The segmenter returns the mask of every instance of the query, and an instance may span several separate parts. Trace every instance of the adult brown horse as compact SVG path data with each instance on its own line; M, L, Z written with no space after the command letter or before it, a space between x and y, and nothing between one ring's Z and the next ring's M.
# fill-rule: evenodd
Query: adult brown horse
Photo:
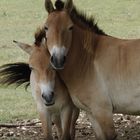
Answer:
M45 0L45 7L49 14L45 26L48 49L51 55L51 62L52 66L56 69L64 69L59 72L60 76L64 81L66 85L75 104L79 107L87 111L91 120L94 129L96 133L97 139L102 140L111 140L115 139L116 135L113 122L113 113L134 114L140 114L140 73L139 75L140 67L140 40L125 40L119 39L106 35L94 22L93 18L87 18L85 15L78 12L73 4L72 0L67 0L65 6L60 0L55 3L56 8L54 8L50 0Z

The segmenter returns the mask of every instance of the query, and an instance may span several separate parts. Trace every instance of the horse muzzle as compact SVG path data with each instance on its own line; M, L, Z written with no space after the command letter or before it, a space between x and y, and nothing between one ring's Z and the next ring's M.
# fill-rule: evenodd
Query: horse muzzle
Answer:
M64 65L66 60L66 56L57 57L54 55L52 56L51 57L51 61L50 59L51 64L54 69L59 70L64 69Z

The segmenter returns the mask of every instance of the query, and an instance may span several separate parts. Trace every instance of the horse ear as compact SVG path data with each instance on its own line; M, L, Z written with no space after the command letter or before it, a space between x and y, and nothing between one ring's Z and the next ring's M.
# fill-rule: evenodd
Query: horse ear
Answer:
M27 44L23 43L13 40L14 43L18 45L16 46L18 46L27 53L30 54L31 54L33 47Z
M73 8L73 0L67 0L64 6L64 10L65 8L70 14Z
M45 0L45 8L48 13L50 13L54 11L53 2L52 4L51 0Z

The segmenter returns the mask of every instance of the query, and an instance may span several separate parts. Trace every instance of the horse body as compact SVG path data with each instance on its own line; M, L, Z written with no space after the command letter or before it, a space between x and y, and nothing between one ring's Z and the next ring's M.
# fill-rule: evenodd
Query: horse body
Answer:
M104 89L108 94L111 100L113 108L113 112L115 113L134 114L138 114L140 110L139 111L140 105L139 103L140 99L140 87L139 89L140 82L140 78L138 75L140 67L139 52L140 54L140 40L122 40L111 37L105 37L107 43L101 40L100 42L103 42L103 45L99 44L100 45L96 47L98 48L96 51L94 63L96 71L96 73L98 76L100 80L100 84L103 85Z
M88 53L88 51L84 50L82 55L81 51L81 44L76 44L76 46L72 46L73 49L71 49L67 58L67 62L63 71L60 72L61 77L65 82L68 87L70 93L75 104L79 107L89 112L94 112L96 115L96 110L92 111L93 108L100 108L104 109L106 108L110 111L114 113L133 114L139 114L140 110L140 103L139 105L140 97L140 78L138 75L140 67L140 61L139 57L140 51L140 40L122 40L107 36L103 36L101 37L96 35L96 39L99 40L97 47L91 44L94 49L93 50L92 54ZM85 61L86 55L87 57ZM78 48L79 45L79 50Z
M99 40L97 47L92 44L93 52L90 53L84 49L81 54L81 45L80 43L73 46L70 50L64 70L60 71L61 78L62 78L67 86L74 103L79 107L85 110L90 113L93 119L99 122L98 118L102 117L101 118L106 121L112 123L112 113L135 114L139 115L140 111L140 86L139 88L140 82L140 77L138 76L140 67L140 61L139 57L140 51L140 40L122 40L115 38L107 36L100 36L96 35L96 40ZM110 133L113 126L113 123L110 127L106 128L107 132L105 133ZM101 127L105 126L104 122L100 122ZM100 129L96 128L97 132L98 131ZM95 123L92 125L95 126Z
M138 74L140 67L140 62L139 58L140 50L140 40L122 40L111 37L106 36L100 37L99 35L100 40L98 46L97 45L94 53L93 51L94 57L90 56L87 51L82 51L86 54L79 54L80 50L75 49L82 45L73 46L74 50L69 50L71 51L67 57L67 62L64 70L60 71L60 75L65 82L73 96L73 93L78 97L80 101L86 101L79 98L82 98L81 94L83 93L90 101L92 97L88 97L87 93L91 90L93 93L89 93L89 95L95 96L97 87L102 93L106 96L107 94L110 104L111 102L113 113L120 113L135 114L139 113L139 101L140 89L139 87L140 83L140 79ZM86 61L84 60L86 55L88 55ZM130 43L135 44L135 46L131 46ZM96 96L99 97L99 92ZM79 60L79 56L81 56L80 58ZM85 64L88 63L88 65ZM74 68L74 70L71 69ZM113 45L112 43L113 40ZM89 61L88 59L89 56Z
M90 119L92 123L97 136L97 139L102 140L112 140L116 138L116 136L113 121L113 113L134 114L139 114L140 110L140 87L139 89L140 81L139 75L140 63L139 55L140 53L140 40L124 40L115 38L107 35L100 30L94 22L88 21L85 16L79 14L76 10L68 10L72 8L72 0L68 0L65 4L69 7L64 6L61 10L56 5L56 10L52 11L49 15L48 19L45 25L48 26L47 36L47 44L50 55L55 46L61 50L63 45L68 51L65 64L63 70L59 71L60 76L68 88L71 97L75 105L87 111ZM67 32L68 26L73 22L73 28L72 33L66 33L72 36L72 38L67 38L67 41L72 43L64 44L63 32ZM56 34L52 34L51 29L52 29L58 32ZM57 69L57 65L51 61L51 64ZM64 24L63 20L68 21L64 18L69 18L68 22ZM62 16L64 12L70 17ZM52 35L56 36L55 38L51 38ZM53 17L54 13L57 18ZM56 12L58 8L59 12ZM54 55L56 53L54 50ZM52 20L50 23L50 19Z

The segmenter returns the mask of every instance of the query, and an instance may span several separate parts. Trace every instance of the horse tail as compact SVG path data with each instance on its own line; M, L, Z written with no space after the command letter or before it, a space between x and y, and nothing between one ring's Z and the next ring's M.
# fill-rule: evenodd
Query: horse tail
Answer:
M30 77L31 71L28 64L24 63L9 63L11 64L6 64L1 66L0 69L0 84L3 85L7 86L11 85L15 85L17 87L22 86L20 85L24 84L26 90L30 84Z

